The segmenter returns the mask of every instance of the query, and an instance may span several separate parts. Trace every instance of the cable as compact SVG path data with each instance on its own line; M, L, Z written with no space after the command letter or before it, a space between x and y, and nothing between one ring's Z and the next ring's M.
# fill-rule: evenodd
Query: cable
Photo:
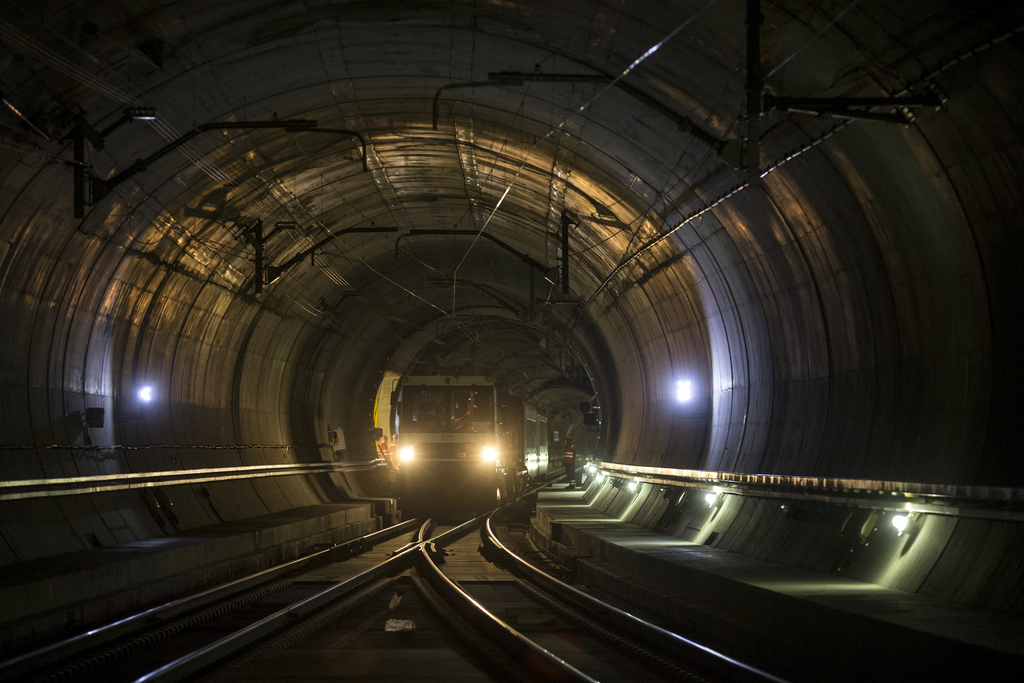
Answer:
M853 0L848 6L839 13L816 33L781 62L763 76L762 80L766 81L770 77L782 68L797 55L817 39L857 5L862 1L860 0Z
M709 8L715 4L718 0L711 0L678 26L660 41L652 46L635 60L621 73L590 99L567 116L556 126L548 131L543 137L538 139L529 149L514 177L505 190L453 272L453 311L455 307L455 289L458 271L501 206L522 172L527 160L537 146L553 134L563 129L566 123L585 110L598 99L615 86L638 66Z

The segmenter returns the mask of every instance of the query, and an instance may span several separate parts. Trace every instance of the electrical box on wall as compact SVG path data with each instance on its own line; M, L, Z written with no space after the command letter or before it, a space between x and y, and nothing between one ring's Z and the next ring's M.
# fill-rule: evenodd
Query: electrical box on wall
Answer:
M331 446L334 452L337 452L346 450L346 446L344 432L341 428L328 430L328 442Z

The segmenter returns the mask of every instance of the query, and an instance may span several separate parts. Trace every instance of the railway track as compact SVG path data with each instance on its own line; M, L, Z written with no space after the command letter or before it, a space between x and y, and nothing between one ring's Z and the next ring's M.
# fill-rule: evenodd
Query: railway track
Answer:
M384 679L554 681L776 681L780 680L723 656L584 593L522 559L534 551L501 520L499 512L452 527L434 528L428 520L413 535L414 524L406 523L197 596L193 596L0 664L0 681L90 681L151 683L187 680L215 682Z

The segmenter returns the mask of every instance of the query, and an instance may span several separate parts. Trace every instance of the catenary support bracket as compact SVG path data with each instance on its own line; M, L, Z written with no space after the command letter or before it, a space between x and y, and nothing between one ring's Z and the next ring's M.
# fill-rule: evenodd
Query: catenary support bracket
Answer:
M529 82L568 83L612 83L614 78L603 74L587 75L504 71L489 73L487 81L449 84L441 87L435 94L433 100L432 119L434 131L438 128L440 97L445 91L453 89L479 87L517 87ZM695 123L629 83L619 80L615 85L653 110L673 121L682 130L692 135L716 151L720 153L725 143L712 135Z
M358 139L362 149L362 170L367 171L366 142L362 135L354 131L338 129L318 129L316 120L295 119L262 121L241 121L213 122L201 125L177 139L172 141L146 158L137 160L130 166L108 179L88 178L84 172L85 140L90 141L96 149L102 149L102 140L80 116L71 134L74 145L75 169L83 169L74 173L74 209L76 218L83 218L85 205L94 205L106 197L118 186L130 178L148 169L151 164L187 143L204 132L233 129L284 129L289 132L311 132L350 136ZM121 124L121 120L105 130L105 134Z
M902 110L923 107L941 107L945 101L939 93L934 91L918 96L884 97L858 97L808 98L777 96L765 93L763 100L765 109L792 112L808 113L816 115L844 118L855 118L907 125L911 120ZM880 112L870 111L876 107L896 108L895 112Z

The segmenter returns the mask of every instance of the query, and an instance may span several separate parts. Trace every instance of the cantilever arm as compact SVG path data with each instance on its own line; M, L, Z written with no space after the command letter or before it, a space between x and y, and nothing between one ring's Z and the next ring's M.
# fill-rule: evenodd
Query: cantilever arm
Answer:
M303 129L303 132L320 133L329 133L343 135L348 135L358 139L362 149L362 168L364 172L368 171L367 158L367 146L365 138L359 133L355 131L344 129L316 128Z
M213 130L232 129L281 128L294 131L314 129L317 124L315 120L293 119L289 120L222 122L215 122L204 124L187 133L183 136L169 143L153 154L144 159L136 160L131 166L107 180L93 179L93 204L110 194L113 189L129 178L145 170L153 163L167 154L190 141L201 133Z
M96 179L92 180L93 192L92 203L95 203L110 194L113 189L136 174L145 171L152 163L185 144L202 133L215 130L234 129L282 128L290 132L308 132L347 135L358 139L362 149L362 160L363 172L368 170L365 138L357 132L343 129L317 129L317 120L291 119L288 120L216 122L201 125L176 140L172 141L148 157L136 161L130 166L108 180Z
M528 255L522 253L487 232L479 233L475 230L441 229L414 229L396 238L395 251L395 256L398 257L400 240L404 237L435 235L449 235L478 236L488 239L507 251L517 256L534 269L545 274L550 268L534 260Z

